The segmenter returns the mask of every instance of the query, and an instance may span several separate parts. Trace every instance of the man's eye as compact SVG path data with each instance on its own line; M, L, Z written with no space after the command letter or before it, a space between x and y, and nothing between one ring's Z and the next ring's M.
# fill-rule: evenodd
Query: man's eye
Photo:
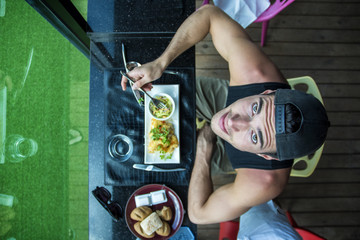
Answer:
M257 112L258 110L258 103L254 103L252 106L252 112L254 116Z
M251 137L252 142L255 144L257 143L258 139L257 138L257 134L254 132L252 132Z

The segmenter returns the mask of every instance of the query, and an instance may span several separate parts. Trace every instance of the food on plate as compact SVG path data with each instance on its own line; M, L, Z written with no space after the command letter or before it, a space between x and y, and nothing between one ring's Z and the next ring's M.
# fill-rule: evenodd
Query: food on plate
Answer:
M151 120L150 135L149 133L150 141L148 147L149 153L159 152L162 154L171 154L178 146L178 140L175 134L174 133L174 128L172 124L170 122L153 119Z
M160 218L156 212L154 212L151 214L146 218L142 221L141 221L140 225L142 229L146 234L150 236L151 235L157 230L163 226L163 223Z
M167 206L163 206L161 210L153 211L150 207L144 206L135 208L130 215L131 219L135 220L134 229L138 234L145 238L152 238L157 234L160 236L166 237L170 235L171 229L169 221L171 220L173 216L171 208ZM146 214L147 218L143 218Z
M155 104L151 101L150 101L149 105L149 109L152 115L157 118L165 118L169 117L173 110L173 105L170 99L166 96L156 96L154 97L164 103L166 107L164 108L157 108Z
M170 232L170 227L168 223L164 221L163 222L162 228L161 226L160 228L156 230L156 233L161 236L169 236Z
M155 235L155 233L153 233L149 235L145 233L141 226L141 223L140 222L136 222L134 225L134 227L135 231L143 237L146 238L153 238Z
M160 210L157 210L156 212L162 220L169 221L172 219L172 212L171 208L170 208L166 206L162 206L164 207Z
M149 207L145 206L141 206L134 209L133 210L130 215L130 218L136 221L142 221L146 218L151 214L153 213L152 209Z

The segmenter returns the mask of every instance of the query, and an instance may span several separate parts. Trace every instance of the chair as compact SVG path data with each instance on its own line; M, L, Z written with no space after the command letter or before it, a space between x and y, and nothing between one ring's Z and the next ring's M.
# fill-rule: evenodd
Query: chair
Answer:
M285 8L293 2L296 0L274 0L276 1L272 3L254 22L262 22L262 26L261 43L262 48L265 44L267 31L270 19L271 19L274 17Z
M224 239L232 240L236 240L239 229L239 222L233 221L228 221L224 222L221 222L220 225L219 236L219 240L226 240Z
M225 222L221 222L220 225L219 236L219 240L226 240L224 239L232 240L236 240L239 229L239 222L233 221L229 221ZM290 223L298 233L303 239L304 240L327 240L309 231L299 227L291 215L289 211L286 211L286 215Z
M326 240L326 239L319 236L309 231L302 228L298 227L297 223L295 221L289 211L286 211L286 215L290 223L303 239L304 240Z
M253 22L262 22L262 27L261 44L262 48L265 45L267 30L269 23L269 21L285 8L293 2L296 0L275 0L256 20ZM209 4L209 0L204 0L201 6L208 4Z
M324 147L324 143L314 154L309 155L299 158L294 159L294 163L291 172L290 176L297 177L308 177L312 174L316 167L320 159ZM301 77L288 79L287 79L292 89L300 90L301 91L305 91L306 93L311 94L319 100L323 104L324 104L319 90L315 82L312 78L308 76ZM302 164L306 165L302 169L297 169L297 165Z

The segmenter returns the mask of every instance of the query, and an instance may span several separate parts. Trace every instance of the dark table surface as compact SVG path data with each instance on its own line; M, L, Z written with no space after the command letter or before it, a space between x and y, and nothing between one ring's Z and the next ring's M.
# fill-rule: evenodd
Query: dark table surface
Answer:
M164 184L172 189L179 195L186 211L188 186L195 153L195 55L194 48L189 49L170 65L168 69L179 71L181 75L173 75L165 74L155 84L180 84L180 164L167 164L157 165L163 168L183 167L188 169L184 172L166 173L147 172L131 168L134 163L144 163L144 109L138 105L129 87L125 92L121 91L119 70L124 70L121 53L121 43L126 45L126 54L128 61L133 60L143 63L153 60L161 54L182 22L195 10L194 1L184 0L89 0L88 5L88 23L92 30L89 34L91 40L90 93L89 137L89 239L136 239L127 227L124 217L118 222L114 222L110 216L90 193L98 186L104 186L112 193L112 200L117 202L125 209L127 201L134 191L144 185L151 184ZM134 153L128 161L120 163L111 158L107 151L108 138L119 133L129 136L134 143ZM188 226L196 237L196 225L192 224L185 213L183 226Z

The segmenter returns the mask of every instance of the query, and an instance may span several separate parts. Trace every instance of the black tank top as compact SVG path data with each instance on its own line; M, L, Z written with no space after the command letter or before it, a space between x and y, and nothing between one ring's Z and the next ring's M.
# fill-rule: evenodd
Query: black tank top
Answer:
M293 159L289 160L280 161L276 160L267 160L253 153L241 151L233 147L232 145L225 141L226 152L231 163L234 169L241 168L245 168L264 169L268 170L275 169L287 168L293 166ZM274 83L258 83L246 85L238 86L229 86L226 107L239 99L254 95L257 95L269 89L271 90L275 90L280 88L285 89L290 89L290 85L282 83Z

